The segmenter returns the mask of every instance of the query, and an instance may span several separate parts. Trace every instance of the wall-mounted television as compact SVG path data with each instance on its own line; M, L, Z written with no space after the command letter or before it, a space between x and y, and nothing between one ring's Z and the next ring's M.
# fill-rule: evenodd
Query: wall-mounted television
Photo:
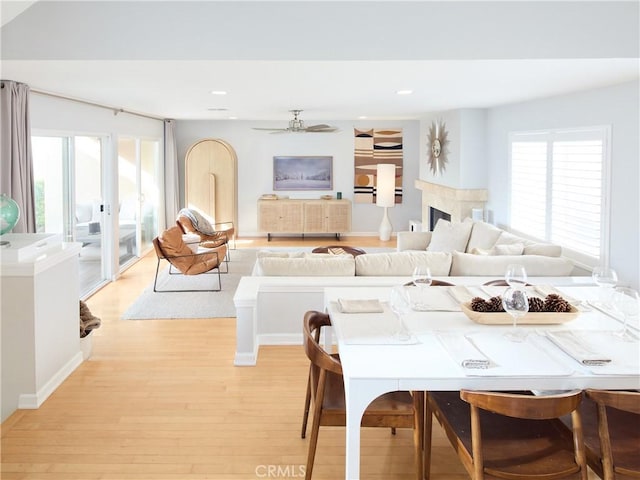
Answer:
M273 190L332 190L333 186L332 169L332 156L273 156Z

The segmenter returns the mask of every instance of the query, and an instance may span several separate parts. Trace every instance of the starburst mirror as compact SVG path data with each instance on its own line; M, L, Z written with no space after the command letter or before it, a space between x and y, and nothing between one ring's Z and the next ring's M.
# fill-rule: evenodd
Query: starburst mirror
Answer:
M428 153L427 158L430 169L434 175L441 174L444 172L447 161L447 157L448 151L447 146L449 142L445 123L441 121L433 121L430 127L427 140Z

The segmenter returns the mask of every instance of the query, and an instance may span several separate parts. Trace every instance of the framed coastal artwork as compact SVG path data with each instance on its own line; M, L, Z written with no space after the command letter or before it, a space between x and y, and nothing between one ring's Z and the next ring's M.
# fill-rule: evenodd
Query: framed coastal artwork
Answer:
M273 190L332 190L333 186L332 164L333 156L273 156Z

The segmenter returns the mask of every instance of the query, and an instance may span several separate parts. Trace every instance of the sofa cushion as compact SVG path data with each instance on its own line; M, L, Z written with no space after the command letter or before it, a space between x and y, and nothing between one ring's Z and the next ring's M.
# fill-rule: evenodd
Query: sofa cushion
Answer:
M293 252L285 251L261 250L259 250L256 255L258 259L259 258L269 257L276 258L303 258L306 252L302 251L291 251Z
M467 252L472 253L473 248L484 249L491 249L495 244L503 231L497 227L488 223L480 221L474 221L467 247Z
M431 239L426 251L435 252L439 252L466 251L467 246L473 225L473 221L451 222L441 219L439 219L433 231Z
M449 274L451 263L451 254L447 252L406 251L402 252L378 253L364 254L360 255L355 258L355 274L359 276L411 276L416 265L425 265L429 267L433 275L438 276L445 276Z
M573 264L567 259L560 257L552 257L537 255L502 255L496 256L474 255L469 253L453 252L450 276L496 276L503 277L508 264L516 263L524 265L528 276L570 276L573 269Z
M262 276L353 276L355 273L355 264L354 257L350 255L325 255L320 256L307 256L299 258L285 258L269 256L258 258L254 270L253 275Z

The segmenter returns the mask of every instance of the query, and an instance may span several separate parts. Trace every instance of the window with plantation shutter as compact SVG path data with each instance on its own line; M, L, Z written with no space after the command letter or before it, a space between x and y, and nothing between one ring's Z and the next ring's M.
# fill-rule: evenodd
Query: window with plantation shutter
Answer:
M511 134L510 143L510 223L512 229L538 239L562 245L565 252L582 263L593 265L604 256L608 223L605 207L608 203L606 186L608 159L609 128L605 127Z

